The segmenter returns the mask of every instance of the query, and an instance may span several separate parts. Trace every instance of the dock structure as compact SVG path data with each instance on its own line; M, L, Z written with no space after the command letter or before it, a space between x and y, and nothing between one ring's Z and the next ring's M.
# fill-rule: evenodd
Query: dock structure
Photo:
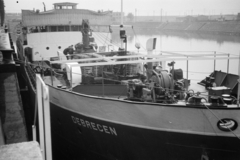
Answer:
M14 64L4 64L6 65L1 65L0 76L0 115L2 127L2 129L5 139L5 144L9 144L23 142L28 141L27 135L27 131L25 123L24 113L22 105L22 103L19 86L18 83L16 71L15 72L16 68Z
M0 145L0 160L43 160L43 159L40 148L38 142L34 141L29 141L31 142L26 142L18 143L7 145Z

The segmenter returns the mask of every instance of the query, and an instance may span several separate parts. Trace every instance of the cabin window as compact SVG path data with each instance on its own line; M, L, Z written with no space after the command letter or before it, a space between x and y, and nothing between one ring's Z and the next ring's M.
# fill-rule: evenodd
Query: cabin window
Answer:
M49 27L47 26L45 26L45 31L48 32L49 32Z
M79 31L79 30L78 26L71 26L71 31Z
M73 9L73 6L66 6L66 9Z
M56 32L57 30L57 26L51 26L50 28L51 32Z
M65 31L70 31L70 27L68 26L63 26L65 27Z
M64 26L58 26L58 31L64 31Z

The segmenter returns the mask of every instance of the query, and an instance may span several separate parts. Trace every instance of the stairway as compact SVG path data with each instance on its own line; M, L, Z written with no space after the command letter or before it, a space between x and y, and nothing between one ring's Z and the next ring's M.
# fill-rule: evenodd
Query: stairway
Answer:
M6 144L24 142L28 140L23 108L22 103L18 81L16 72L0 72L0 113L1 123Z

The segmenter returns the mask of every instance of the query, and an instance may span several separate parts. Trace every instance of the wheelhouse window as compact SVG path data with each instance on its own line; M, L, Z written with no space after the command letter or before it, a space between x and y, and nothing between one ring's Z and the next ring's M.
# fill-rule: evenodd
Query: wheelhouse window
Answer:
M58 26L58 31L60 31L60 32L65 30L64 27L65 26Z
M66 31L70 31L70 27L68 26L64 26L65 30Z
M57 26L52 26L50 27L51 31L52 32L56 32L57 30Z
M71 26L71 31L79 31L79 27L77 26Z

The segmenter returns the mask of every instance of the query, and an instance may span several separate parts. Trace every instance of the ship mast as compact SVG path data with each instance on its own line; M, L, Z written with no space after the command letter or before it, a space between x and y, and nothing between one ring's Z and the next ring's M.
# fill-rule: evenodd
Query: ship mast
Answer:
M121 49L123 49L123 39L124 41L123 37L125 34L125 32L123 26L123 0L121 0L121 20L120 31L121 45Z
M123 25L123 0L121 0L121 25Z

